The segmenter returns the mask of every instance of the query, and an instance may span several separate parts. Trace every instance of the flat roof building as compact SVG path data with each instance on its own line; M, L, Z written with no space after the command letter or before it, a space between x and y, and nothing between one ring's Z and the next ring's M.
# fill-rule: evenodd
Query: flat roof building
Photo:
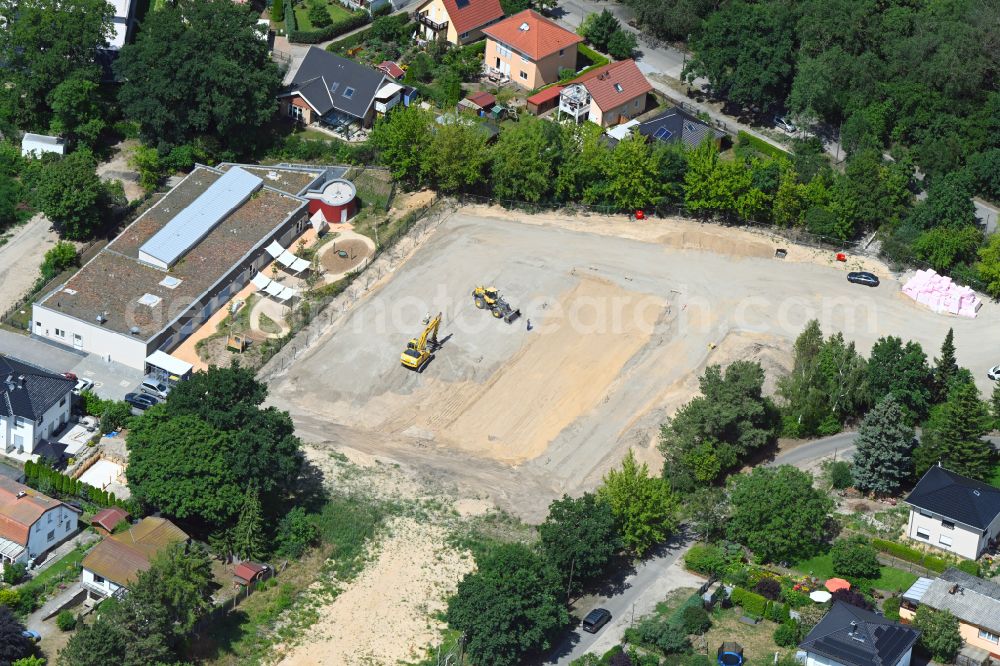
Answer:
M264 249L274 241L288 248L310 223L308 193L343 175L346 169L289 165L259 166L224 164L214 167L198 165L181 182L150 207L69 280L33 304L32 335L145 371L148 357L157 351L170 352L253 278L271 259Z

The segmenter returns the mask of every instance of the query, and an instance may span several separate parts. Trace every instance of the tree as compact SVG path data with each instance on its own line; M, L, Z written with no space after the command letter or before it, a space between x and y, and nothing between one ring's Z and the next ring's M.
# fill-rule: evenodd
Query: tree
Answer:
M482 666L512 666L521 662L524 655L529 651L548 648L554 631L568 623L568 615L559 600L561 596L559 575L544 559L522 543L502 544L487 553L477 562L478 570L465 576L459 584L455 595L449 601L445 619L450 627L465 634L467 653L471 661Z
M936 271L950 271L956 264L971 262L976 258L977 250L982 242L982 232L976 227L972 225L960 227L937 227L921 233L913 243L913 250L917 258L928 262Z
M22 634L25 628L7 606L0 606L0 664L8 664L16 660L30 655L32 651L32 642Z
M994 420L994 424L993 428L996 430L1000 430L1000 382L994 386L991 398L991 403Z
M586 21L586 32L583 36L596 48L600 51L606 51L610 41L615 32L621 30L621 24L608 9L604 9L601 13L596 15L592 20ZM589 15L586 19L590 19Z
M666 540L676 530L679 504L665 479L649 476L648 467L644 462L640 467L635 459L634 453L630 449L623 461L621 470L612 469L604 476L602 485L598 491L598 497L609 504L612 512L619 525L619 529L624 546L639 556L643 555L654 546Z
M610 37L607 44L607 52L613 57L618 60L624 60L632 57L638 45L636 36L632 33L623 29L617 29Z
M898 400L890 394L883 399L866 415L859 428L853 460L854 485L859 490L882 497L895 495L905 483L911 479L914 472L912 455L915 440L913 429L905 423L903 410Z
M281 555L294 558L301 557L309 547L313 545L318 539L318 530L316 526L308 517L302 507L293 507L279 522L276 536L277 552Z
M740 0L723 6L720 10L710 15L689 44L694 54L685 67L683 75L689 82L700 76L708 77L713 90L743 107L767 112L783 102L787 96L792 81L795 47L794 22L788 8L780 3L766 3L752 4Z
M703 541L713 542L718 540L724 536L729 518L729 505L725 493L721 488L714 486L701 486L686 496L684 511L687 521L694 533Z
M148 13L135 43L123 47L114 68L124 82L118 93L124 117L139 124L141 138L164 154L171 147L205 137L236 153L248 152L267 133L260 130L272 119L276 105L275 98L281 79L276 64L271 60L266 40L262 40L256 26L256 16L245 6L222 0L180 0Z
M182 544L175 544L160 552L153 560L145 576L141 575L136 583L130 590L130 596L134 597L137 605L158 605L166 611L167 618L174 634L174 644L181 644L200 618L212 609L212 595L214 583L209 555L204 548L196 545L186 547Z
M880 574L880 565L876 551L865 537L859 535L840 539L834 542L831 550L834 573L839 576L855 579L877 579Z
M868 362L866 377L869 389L869 399L873 404L890 394L894 395L906 412L908 422L921 421L926 418L931 400L932 375L928 366L926 356L918 343L910 341L904 346L899 338L892 336L880 338L873 347Z
M310 23L316 28L323 28L332 24L333 20L327 8L325 0L311 0L309 4L308 15Z
M19 209L24 197L23 189L18 181L8 175L0 174L0 230L5 229L17 223L23 216L23 212Z
M454 122L436 126L424 156L421 173L442 192L451 193L472 187L482 181L484 169L489 162L489 155L486 144L487 137L479 125L459 119Z
M551 502L546 520L538 527L542 551L547 561L564 577L567 595L572 594L575 582L590 580L600 575L619 546L619 537L617 533L615 519L609 504L600 500L594 494L586 493L582 497L574 499L567 496Z
M921 441L914 451L914 459L917 474L921 475L933 465L938 463L959 474L986 481L992 472L995 451L990 443L982 438L991 428L992 421L987 405L980 399L978 390L974 383L962 382L954 385L949 394L946 402L934 408L922 431Z
M993 234L985 245L978 250L978 256L979 260L976 264L976 270L985 284L986 291L995 298L1000 297L1000 234Z
M53 222L60 227L65 237L75 240L83 240L92 236L100 226L102 205L105 188L96 173L96 163L91 155L83 151L76 151L64 157L43 159L32 165L26 176L26 180L34 204Z
M53 115L50 127L50 131L71 141L78 141L88 146L95 146L106 125L104 117L104 109L99 93L99 84L90 78L77 74L61 82L48 96Z
M69 242L59 241L53 247L46 251L40 270L43 279L47 281L52 279L65 270L79 264L79 259L75 245Z
M0 107L7 107L18 126L43 131L47 128L54 99L53 93L69 80L97 82L100 73L96 63L99 48L106 47L114 32L113 22L114 8L103 0L6 0L0 3L0 23L5 27L0 32L0 59L4 65L0 88Z
M935 366L933 371L935 387L935 402L940 403L947 399L948 393L959 371L959 367L956 360L953 328L950 328L942 344L939 358L935 360Z
M732 511L728 526L730 538L748 547L760 561L794 561L814 555L826 534L826 523L833 504L832 499L812 487L812 475L787 465L776 467L758 467L748 474L741 474L730 479L729 490Z
M620 141L610 152L603 164L605 180L603 198L618 209L633 210L656 204L662 197L662 183L656 162L651 159L651 149L643 136L637 134L633 134Z
M432 121L429 113L415 104L407 107L394 109L393 112L378 119L372 131L371 140L379 152L381 161L390 166L393 178L404 182L412 187L418 185L420 181L423 156L431 137L430 129Z
M538 202L550 191L554 174L555 162L553 158L555 149L549 137L553 129L552 124L530 117L526 118L502 132L492 151L492 163L491 170L494 194L500 198L518 201Z
M949 610L937 611L925 605L919 605L913 620L913 625L922 632L920 638L920 645L931 654L934 660L940 663L952 663L962 645L962 640L959 630L959 624L957 619Z
M659 448L666 458L664 473L675 489L688 491L703 483L716 481L752 453L774 443L777 435L778 413L770 399L763 395L764 372L758 362L738 361L728 366L724 372L719 365L708 366L699 381L701 395L682 407L661 429Z
M263 523L263 516L259 494L256 488L250 487L246 492L233 537L235 554L243 560L260 560L264 557L267 546Z

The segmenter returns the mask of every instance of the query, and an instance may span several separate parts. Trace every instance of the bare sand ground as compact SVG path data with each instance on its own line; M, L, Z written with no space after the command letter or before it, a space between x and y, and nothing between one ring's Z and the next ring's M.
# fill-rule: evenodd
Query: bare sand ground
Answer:
M39 212L26 223L4 234L7 238L7 242L0 246L0 313L4 312L26 294L39 276L39 268L46 252L59 240L58 235L47 218Z

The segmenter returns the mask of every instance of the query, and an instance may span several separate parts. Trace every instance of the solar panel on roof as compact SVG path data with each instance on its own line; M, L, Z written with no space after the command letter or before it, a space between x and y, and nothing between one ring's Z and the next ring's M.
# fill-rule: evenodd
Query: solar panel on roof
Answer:
M262 179L238 167L234 167L225 173L188 206L179 212L161 229L139 248L139 260L162 269L166 271L222 221L263 185Z
M671 131L665 127L661 127L654 133L653 137L658 140L665 141L669 140L672 135Z

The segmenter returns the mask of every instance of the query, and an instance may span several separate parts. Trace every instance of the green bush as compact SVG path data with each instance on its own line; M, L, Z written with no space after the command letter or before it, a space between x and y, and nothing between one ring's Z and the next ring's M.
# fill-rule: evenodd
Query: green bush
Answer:
M77 622L76 618L69 610L64 610L57 615L56 622L58 628L62 631L66 632L75 629Z
M773 635L773 639L776 644L781 647L791 647L798 644L800 637L799 625L791 620L778 626Z
M806 593L791 588L783 589L782 598L791 608L800 608L809 605L813 603Z
M725 570L727 562L724 552L719 547L712 545L693 545L684 556L685 567L696 573L718 577L722 575Z
M942 558L927 554L913 548L894 542L881 539L872 539L872 545L880 551L906 561L920 565L935 572L940 573L944 571L950 564Z
M654 648L665 654L671 654L686 653L690 651L691 646L687 636L681 628L672 625L668 622L654 616L645 618L635 626L626 630L625 637L628 642Z
M828 477L833 488L839 490L849 488L853 483L853 476L850 463L843 460L830 462L826 470Z
M325 28L333 23L333 19L327 9L325 0L311 0L308 10L308 17L314 28L321 29Z
M40 268L42 280L46 282L51 280L67 269L79 265L79 259L75 245L69 242L59 241L45 253L43 261Z
M880 572L880 564L878 560L876 551L864 536L853 536L835 541L831 549L833 569L836 575L856 579L860 578L871 579L879 578Z
M15 589L7 588L5 589L0 589L0 606L5 606L12 609L16 609L20 607L21 603L21 596L19 591Z
M768 600L763 596L742 588L735 587L731 595L731 601L742 608L745 615L759 619L764 617Z
M749 147L760 154L774 158L791 158L790 154L764 140L760 139L742 130L738 132L738 139L741 146Z
M901 597L889 597L883 604L883 613L886 619L894 621L898 621L900 618L899 610L901 605Z
M978 562L971 560L962 560L957 564L956 568L964 572L973 576L980 576L981 570Z
M711 620L707 612L702 605L695 606L693 605L684 607L681 618L681 625L686 634L691 635L700 635L706 632L711 626Z
M16 585L24 580L27 574L27 566L23 563L16 563L14 564L8 563L3 564L3 581L10 585Z
M788 605L774 602L770 602L766 609L765 618L776 623L783 623L790 620L790 611Z

